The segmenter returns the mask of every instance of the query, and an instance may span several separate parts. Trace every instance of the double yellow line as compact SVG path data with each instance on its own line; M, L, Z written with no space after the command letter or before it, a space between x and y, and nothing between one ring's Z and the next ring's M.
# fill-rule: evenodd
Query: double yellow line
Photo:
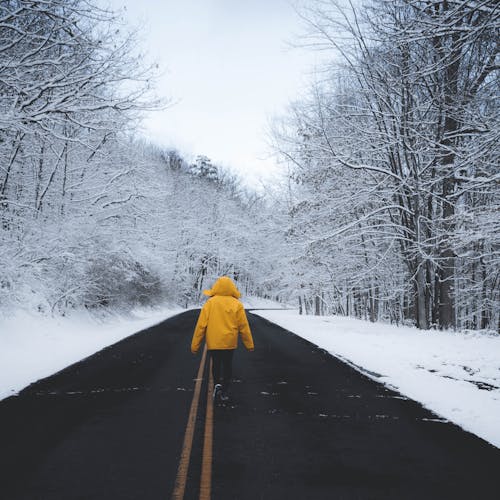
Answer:
M198 410L204 371L207 357L207 349L205 344L202 356L196 379L194 393L188 418L180 460L173 493L172 500L183 500L185 492L192 447L197 414ZM210 365L209 370L209 380L207 394L207 403L204 434L204 439L199 500L210 500L211 492L213 433L213 401L212 397L213 385L213 381Z

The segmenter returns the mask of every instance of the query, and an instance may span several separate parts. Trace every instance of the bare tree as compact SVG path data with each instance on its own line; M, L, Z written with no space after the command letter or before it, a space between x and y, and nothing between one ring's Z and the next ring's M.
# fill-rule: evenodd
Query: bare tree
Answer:
M489 193L488 217L492 220L498 194L498 153L495 149L497 110L494 97L498 91L497 69L499 9L494 2L400 1L391 2L372 1L360 8L331 1L316 1L305 11L304 17L310 28L308 42L316 48L334 50L339 62L325 72L307 100L296 107L292 114L291 127L300 134L278 133L278 149L294 166L294 172L313 187L313 193L321 193L325 178L331 178L333 192L317 202L335 214L328 222L330 237L345 238L339 245L353 263L353 255L365 254L363 270L368 274L372 266L370 257L387 256L382 241L389 244L392 262L404 262L407 272L399 270L413 286L411 314L406 304L401 306L422 329L434 325L446 328L459 324L466 327L462 309L457 309L464 267L457 268L458 245L462 247L460 259L464 263L463 238L464 220L475 211L466 195L469 189ZM380 293L383 276L373 276L372 289ZM357 237L356 245L363 252L354 252L348 243ZM498 303L488 314L498 317ZM491 244L493 234L488 230L487 242ZM497 269L490 251L488 260ZM357 291L357 302L366 293ZM402 259L393 254L397 247ZM487 327L497 328L494 320ZM374 303L368 295L367 305ZM316 215L313 220L322 223Z

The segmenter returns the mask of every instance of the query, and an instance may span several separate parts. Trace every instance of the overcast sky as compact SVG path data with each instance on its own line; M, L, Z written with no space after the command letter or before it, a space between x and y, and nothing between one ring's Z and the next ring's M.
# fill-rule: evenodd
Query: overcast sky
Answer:
M301 23L289 0L102 0L114 9L126 8L125 17L133 24L143 24L145 28L143 35L145 49L164 71L158 91L162 96L171 97L176 104L167 110L151 114L145 122L146 134L157 143L167 146L176 146L182 153L194 155L204 154L214 161L235 169L252 182L273 168L274 161L270 158L266 143L266 134L269 118L284 111L288 102L296 97L304 87L316 55L303 50L290 49L289 44L301 30Z

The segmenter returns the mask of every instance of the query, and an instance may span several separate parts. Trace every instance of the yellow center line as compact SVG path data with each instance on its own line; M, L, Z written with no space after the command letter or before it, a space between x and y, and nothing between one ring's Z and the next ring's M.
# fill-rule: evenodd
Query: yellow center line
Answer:
M204 372L207 351L206 344L205 346L200 365L196 379L194 393L187 424L184 439L182 451L177 474L174 490L172 496L172 500L183 500L186 486L187 478L194 433L195 424L197 415L201 389L203 370Z
M200 483L200 491L199 500L210 500L211 494L212 463L213 453L213 399L212 395L213 391L213 380L211 366L212 368L212 362L210 362L209 373L210 371L207 395L207 401L205 427L204 441L202 463L202 467Z

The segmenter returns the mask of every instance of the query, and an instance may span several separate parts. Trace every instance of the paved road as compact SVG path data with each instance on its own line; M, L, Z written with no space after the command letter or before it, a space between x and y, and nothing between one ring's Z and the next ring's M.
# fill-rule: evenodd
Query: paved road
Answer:
M185 431L191 413L194 429L184 499L199 499L202 463L207 463L211 482L205 477L202 497L215 500L258 499L399 499L499 499L500 451L479 439L437 419L435 415L366 378L314 346L259 317L249 315L257 349L253 354L240 349L236 354L232 404L213 409L213 445L205 437L207 421L207 364L203 381L198 381L199 405L195 419L191 411L201 356L191 356L189 346L197 312L187 312L127 339L47 379L0 403L0 499L5 500L74 500L169 500L175 489L181 455L186 455Z

